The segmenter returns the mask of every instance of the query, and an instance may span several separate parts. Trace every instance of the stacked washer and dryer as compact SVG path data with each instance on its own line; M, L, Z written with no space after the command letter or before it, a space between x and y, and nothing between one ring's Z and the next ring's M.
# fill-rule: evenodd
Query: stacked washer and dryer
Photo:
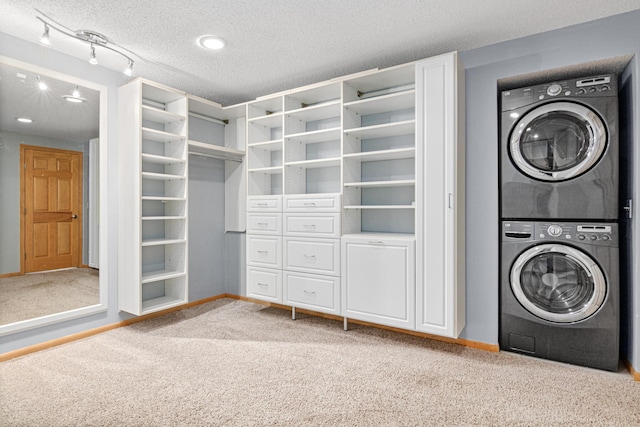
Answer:
M614 371L619 367L619 310L618 199L619 171L617 76L601 75L593 77L558 81L503 91L501 95L501 266L500 299L500 349L553 360Z

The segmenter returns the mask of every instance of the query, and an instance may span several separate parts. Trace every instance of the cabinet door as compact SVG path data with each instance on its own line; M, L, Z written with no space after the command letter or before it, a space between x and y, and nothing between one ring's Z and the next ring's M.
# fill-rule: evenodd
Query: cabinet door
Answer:
M412 330L415 326L415 242L411 240L342 238L342 312L345 317Z
M464 186L464 134L463 67L458 66L456 53L450 53L420 61L416 65L416 115L417 119L416 170L416 261L416 296L417 330L447 337L458 337L465 324L465 302L464 203L465 199Z

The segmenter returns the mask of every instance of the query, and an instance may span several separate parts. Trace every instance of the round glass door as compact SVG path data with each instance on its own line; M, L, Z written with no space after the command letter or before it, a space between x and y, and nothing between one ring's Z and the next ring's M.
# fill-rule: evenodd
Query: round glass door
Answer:
M606 148L606 127L598 115L582 105L568 102L556 102L543 105L524 115L517 123L512 133L509 145L510 154L516 166L524 173L532 178L548 181L560 181L574 178L586 172L600 159Z
M602 270L588 255L574 248L559 244L546 244L533 247L522 253L515 261L511 271L511 289L522 306L532 314L545 320L561 323L574 323L588 318L600 308L606 298L606 282Z

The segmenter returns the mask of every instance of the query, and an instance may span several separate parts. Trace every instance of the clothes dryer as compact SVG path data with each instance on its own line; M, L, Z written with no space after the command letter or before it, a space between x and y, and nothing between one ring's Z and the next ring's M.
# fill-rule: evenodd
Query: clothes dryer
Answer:
M594 77L561 81L503 91L501 95L501 217L505 219L550 219L606 221L618 219L618 111L617 78L614 74Z
M618 369L619 355L619 285L618 232L616 223L502 221L502 255L500 303L500 349L547 359L614 371Z

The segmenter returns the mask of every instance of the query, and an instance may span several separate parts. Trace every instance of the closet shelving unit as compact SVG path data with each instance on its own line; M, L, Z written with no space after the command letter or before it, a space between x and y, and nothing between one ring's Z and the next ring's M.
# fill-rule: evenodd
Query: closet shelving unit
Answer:
M341 88L340 83L330 83L313 87L300 89L284 96L285 112L284 128L285 158L285 194L341 193Z
M187 136L187 99L181 92L139 79L120 88L119 99L120 125L119 129L121 177L120 195L121 199L120 220L122 225L119 236L119 307L124 311L140 315L186 303L188 294L187 265L187 242L188 228L187 195L188 191Z
M343 123L343 192L344 196L343 217L344 234L374 233L399 233L412 235L414 231L415 191L415 68L412 64L346 80L344 84Z
M280 96L257 101L247 104L247 150L248 172L248 196L275 195L282 195L283 189L283 98Z

